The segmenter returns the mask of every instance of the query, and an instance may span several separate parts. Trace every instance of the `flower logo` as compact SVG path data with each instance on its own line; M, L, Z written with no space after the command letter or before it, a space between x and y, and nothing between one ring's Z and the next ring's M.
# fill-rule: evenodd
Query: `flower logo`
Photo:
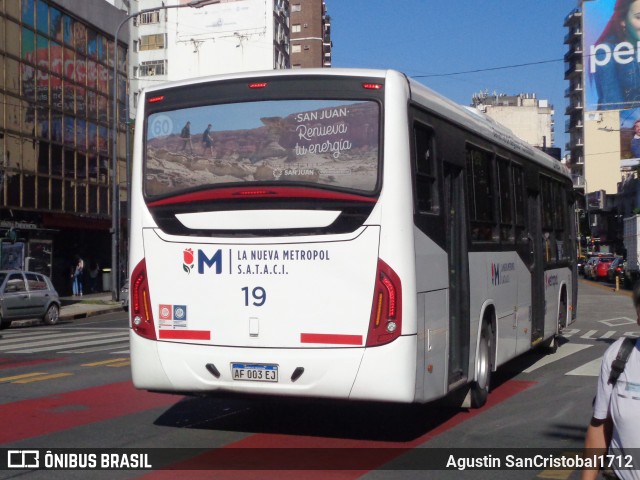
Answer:
M183 251L183 269L186 273L190 273L191 270L194 266L194 253L192 249L188 248Z

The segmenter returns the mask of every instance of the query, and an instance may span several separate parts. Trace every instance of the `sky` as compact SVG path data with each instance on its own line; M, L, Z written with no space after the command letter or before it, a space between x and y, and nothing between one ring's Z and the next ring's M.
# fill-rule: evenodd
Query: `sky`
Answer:
M564 80L564 56L568 49L563 40L568 31L563 25L565 17L579 5L576 0L326 0L327 12L331 16L332 67L385 68L397 69L441 94L461 104L470 105L473 94L483 92L513 95L521 93L535 93L538 99L548 100L554 107L555 138L553 146L561 148L564 153L569 136L565 132L565 110L568 103L563 94L570 84Z

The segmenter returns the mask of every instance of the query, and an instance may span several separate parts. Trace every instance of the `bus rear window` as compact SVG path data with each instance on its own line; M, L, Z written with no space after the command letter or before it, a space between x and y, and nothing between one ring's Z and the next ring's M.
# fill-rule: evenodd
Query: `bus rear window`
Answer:
M377 187L379 159L379 104L373 101L324 100L278 100L200 106L150 114L146 122L145 175L145 195L149 198L171 196L185 191L222 186L245 186L258 183L312 185L373 194Z

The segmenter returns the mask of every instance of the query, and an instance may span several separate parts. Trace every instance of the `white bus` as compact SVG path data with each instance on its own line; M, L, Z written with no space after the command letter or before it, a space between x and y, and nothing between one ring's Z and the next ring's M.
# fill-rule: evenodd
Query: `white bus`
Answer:
M479 407L486 401L492 370L538 345L553 347L556 334L574 320L577 297L573 184L565 167L476 111L456 105L397 71L333 69L245 73L170 83L147 89L139 101L132 168L130 258L131 359L133 383L140 389L187 394L231 393L421 403L449 395Z

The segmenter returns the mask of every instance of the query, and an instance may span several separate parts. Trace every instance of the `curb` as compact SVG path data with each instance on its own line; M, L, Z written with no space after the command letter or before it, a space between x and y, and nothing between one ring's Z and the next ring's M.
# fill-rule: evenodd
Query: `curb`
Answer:
M119 305L114 305L107 308L102 308L100 309L77 313L68 313L60 312L59 317L59 321L68 321L97 316L102 314L124 312L123 308ZM11 322L11 327L25 327L43 324L42 320L38 318L33 319L19 320L15 320Z
M58 316L60 320L72 320L90 317L97 316L102 314L111 313L124 312L123 308L119 305L112 307L89 311L75 314L69 313L66 314L62 313Z

